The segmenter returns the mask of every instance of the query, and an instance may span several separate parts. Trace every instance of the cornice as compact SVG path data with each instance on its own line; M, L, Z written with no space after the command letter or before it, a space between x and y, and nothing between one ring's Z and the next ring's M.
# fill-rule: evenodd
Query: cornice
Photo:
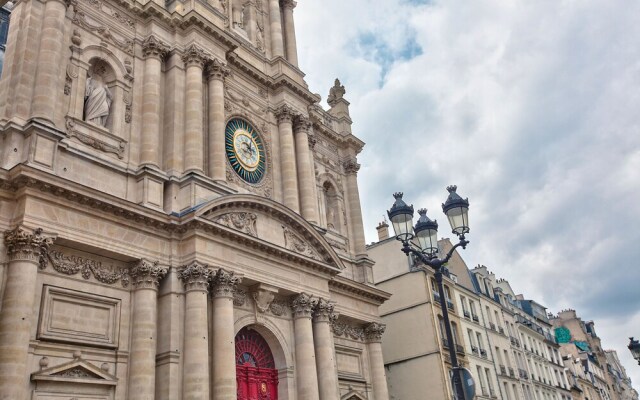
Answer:
M391 293L389 293L371 286L351 280L341 276L335 276L329 283L329 290L350 295L356 295L370 302L380 305L391 297Z

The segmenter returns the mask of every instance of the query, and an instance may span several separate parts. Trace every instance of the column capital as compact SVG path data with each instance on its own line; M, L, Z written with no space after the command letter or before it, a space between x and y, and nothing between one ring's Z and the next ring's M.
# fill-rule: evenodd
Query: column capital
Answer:
M291 107L286 104L285 104L281 106L275 111L275 115L277 119L278 123L278 124L286 122L291 123L297 114Z
M133 267L130 272L134 289L150 289L157 290L161 281L167 273L167 268L158 265L158 261L151 261L144 259L140 259Z
M313 302L313 320L316 322L327 322L329 323L334 320L337 319L338 315L334 313L334 304L322 298L318 298L317 300Z
M307 117L303 115L296 115L293 120L294 126L294 132L297 133L309 133L311 129L311 125L312 125L308 117Z
M224 297L233 298L233 294L236 287L241 281L243 277L235 275L235 273L227 271L223 269L219 269L213 278L212 276L211 283L212 290L214 297Z
M226 77L230 75L231 71L226 65L226 64L222 62L215 57L208 65L207 70L207 75L210 80L219 80L223 81Z
M186 291L207 291L210 279L214 272L207 264L202 264L197 261L195 261L178 269L178 278L182 280Z
M293 0L280 0L282 8L286 10L292 10L297 6L297 2Z
M55 239L47 236L42 235L43 230L40 227L32 231L19 226L12 230L4 231L4 238L9 261L30 261L38 264L45 255Z
M317 143L317 139L315 135L316 134L309 134L308 139L308 145L310 150L314 150L315 146Z
M382 340L382 336L386 329L386 325L374 322L366 326L364 330L366 340L370 342L379 342Z
M157 38L153 34L144 40L142 44L143 58L156 58L161 60L165 57L169 50L169 46L164 43Z
M295 319L302 318L311 318L312 313L314 305L314 302L311 295L305 293L301 293L294 297L291 302L291 307L293 311Z
M192 43L185 49L183 54L182 59L186 66L194 65L203 68L205 63L209 60L209 56L203 49L196 45Z
M360 168L360 165L355 157L353 157L343 161L343 166L345 173L350 174L357 174Z

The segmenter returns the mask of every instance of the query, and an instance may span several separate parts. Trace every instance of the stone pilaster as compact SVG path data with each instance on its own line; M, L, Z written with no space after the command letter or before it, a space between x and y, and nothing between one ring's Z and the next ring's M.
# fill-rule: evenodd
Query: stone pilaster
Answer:
M184 160L185 172L203 172L204 164L203 93L203 67L208 57L203 50L194 44L191 44L185 51L183 58L186 70L185 115Z
M133 298L132 328L129 379L128 392L141 400L153 400L155 396L155 378L157 331L157 292L160 282L167 273L167 269L158 265L158 262L151 262L142 258L130 271L134 289Z
M292 64L296 66L298 65L297 47L293 14L293 10L297 4L294 0L282 0L283 13L284 19L284 30L286 46L286 56L288 61Z
M343 164L345 172L347 176L347 186L348 196L347 200L348 204L348 209L350 220L350 226L355 255L357 256L366 256L364 231L362 217L359 192L357 180L357 173L360 168L360 164L358 164L356 158L353 157L346 160Z
M19 227L4 233L4 237L8 259L5 288L2 300L2 312L0 312L0 400L26 399L30 397L28 393L28 384L25 378L29 374L27 368L29 343L32 324L36 322L33 313L38 267L41 260L45 255L54 239L42 235L42 229L32 231Z
M277 110L276 115L278 121L278 125L280 146L280 163L284 205L288 207L297 213L299 213L298 187L297 176L296 159L294 146L293 129L292 124L295 113L289 106L284 105Z
M301 215L310 222L314 223L318 223L318 204L314 189L315 183L314 167L311 160L313 160L310 155L309 132L311 128L311 124L308 118L303 116L297 116L294 121L294 128L296 157L298 174L298 181L300 192L300 199Z
M225 160L225 130L224 99L224 82L226 77L230 74L230 70L223 63L215 58L209 65L207 70L208 78L208 90L209 112L208 117L209 139L208 147L209 151L209 176L216 181L226 181Z
M297 399L314 400L319 400L319 394L318 379L315 356L313 331L311 319L314 303L310 295L302 293L292 299L291 306L294 317L294 327L296 370Z
M206 265L195 261L190 264L181 268L178 272L179 279L183 281L185 289L185 316L184 349L183 385L183 398L193 400L209 400L209 358L207 301L209 281L214 272Z
M367 345L368 349L370 364L371 377L373 389L373 398L376 400L388 400L389 398L388 390L381 345L382 336L386 328L386 325L377 323L372 323L365 327L365 337L368 343Z
M142 124L140 151L140 166L148 165L160 168L160 105L161 95L160 86L162 70L162 62L170 47L160 41L154 36L149 36L142 44L143 55L145 59L143 85Z
M235 360L235 340L233 300L233 293L241 278L233 273L219 269L211 282L213 302L213 346L214 350L213 371L213 400L235 400L237 395Z
M271 48L271 53L273 58L280 56L284 56L284 48L283 37L282 24L279 0L269 0L269 20L270 26Z
M318 374L319 400L332 400L340 398L338 384L333 335L330 322L337 317L334 313L334 305L323 299L319 299L314 303L313 318L313 333L316 357L316 363Z
M41 36L40 48L38 54L38 66L35 77L35 87L32 110L33 116L49 122L54 123L57 102L53 100L59 98L62 90L59 86L62 67L64 38L65 18L67 2L63 0L46 0Z

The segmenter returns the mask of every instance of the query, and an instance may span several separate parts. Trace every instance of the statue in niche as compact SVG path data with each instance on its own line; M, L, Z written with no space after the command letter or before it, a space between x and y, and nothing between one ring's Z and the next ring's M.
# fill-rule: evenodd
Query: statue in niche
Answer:
M99 65L94 67L93 72L87 80L86 84L84 104L84 120L91 123L104 127L106 127L107 120L110 112L112 101L112 95L105 81L106 67Z
M245 8L244 0L232 0L232 13L233 27L239 29L244 30Z
M338 213L339 209L337 194L335 187L329 182L325 182L323 186L327 224L327 228L331 230L338 231L339 223L339 217Z
M346 92L345 88L341 83L339 79L335 79L334 85L330 90L330 91L329 95L327 99L327 103L331 106L332 106L338 101L336 100L342 99L344 95Z

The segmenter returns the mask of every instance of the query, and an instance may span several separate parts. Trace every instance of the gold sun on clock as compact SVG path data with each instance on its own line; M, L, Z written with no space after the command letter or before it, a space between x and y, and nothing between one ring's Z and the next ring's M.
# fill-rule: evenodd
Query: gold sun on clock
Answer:
M260 137L252 126L244 120L238 118L234 118L228 122L225 134L225 148L227 157L232 168L242 179L249 183L256 184L264 177L265 171L265 154L264 145Z

